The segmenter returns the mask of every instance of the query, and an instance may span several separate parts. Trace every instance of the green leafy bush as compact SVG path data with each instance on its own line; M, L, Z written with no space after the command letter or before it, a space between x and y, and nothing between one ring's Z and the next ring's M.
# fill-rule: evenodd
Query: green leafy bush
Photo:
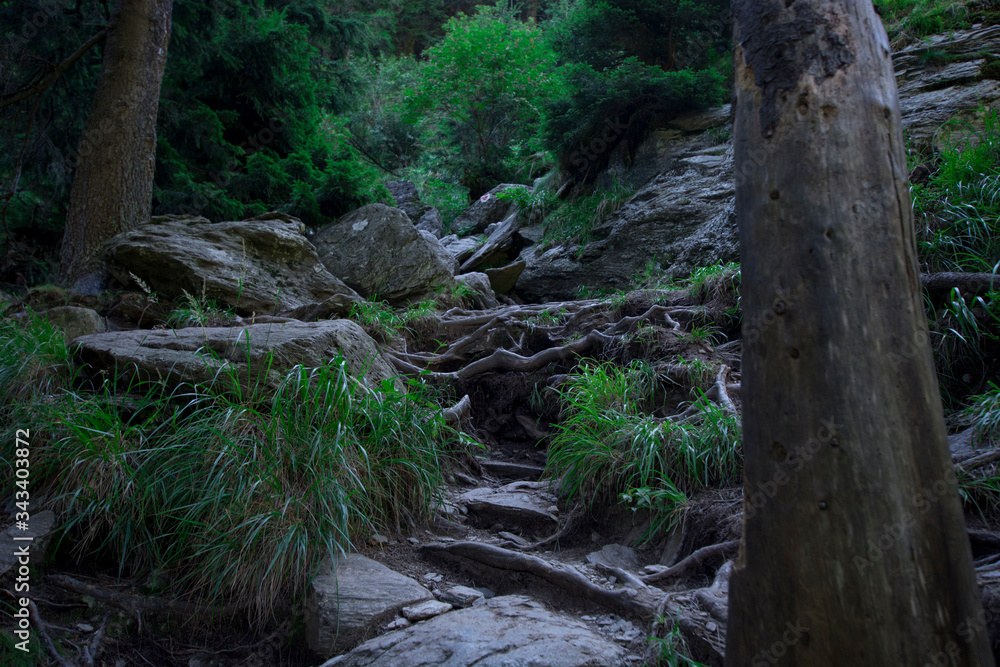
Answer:
M564 74L568 93L547 104L543 132L544 144L548 149L561 156L563 168L570 169L579 180L591 180L607 163L613 148L624 140L633 149L637 148L648 127L658 121L665 121L681 113L703 109L722 102L727 94L725 80L717 69L669 71L642 63L637 58L630 58L615 67L600 72L587 64L567 65Z
M477 197L499 183L509 179L518 166L515 158L530 147L534 127L540 119L539 106L554 90L557 80L554 74L555 56L535 26L523 23L501 9L481 6L473 16L459 15L445 24L446 36L440 43L426 50L421 79L408 103L412 119L420 118L429 139L448 148L447 160L460 176L458 180L470 190L470 196Z

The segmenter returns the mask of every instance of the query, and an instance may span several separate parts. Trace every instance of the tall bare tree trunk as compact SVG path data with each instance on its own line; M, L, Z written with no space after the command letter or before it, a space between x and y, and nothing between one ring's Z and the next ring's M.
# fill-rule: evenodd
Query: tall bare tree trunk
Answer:
M896 88L888 41L870 0L734 0L735 156L743 276L745 512L744 539L731 582L726 664L735 667L779 664L799 667L993 665L948 447L922 303Z
M118 233L129 230L148 220L150 214L156 143L156 123L159 95L167 54L173 0L116 0L113 27L107 38L102 68L92 106L80 144L78 162L72 185L61 252L60 273L62 282L86 293L94 293L103 287L105 274L100 255L103 243Z

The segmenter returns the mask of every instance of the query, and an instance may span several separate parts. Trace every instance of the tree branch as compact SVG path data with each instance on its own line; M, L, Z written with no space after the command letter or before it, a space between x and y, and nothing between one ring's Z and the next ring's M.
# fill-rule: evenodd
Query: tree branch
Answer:
M85 43L73 54L59 65L46 77L37 84L26 90L21 92L6 100L0 101L0 110L34 95L41 93L52 85L60 75L86 54L89 50L106 37L111 28L105 28Z

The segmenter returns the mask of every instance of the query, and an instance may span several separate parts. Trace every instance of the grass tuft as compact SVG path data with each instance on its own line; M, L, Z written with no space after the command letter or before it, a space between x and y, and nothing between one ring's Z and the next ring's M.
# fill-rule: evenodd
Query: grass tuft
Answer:
M562 490L571 497L585 497L591 502L612 500L624 493L631 502L642 498L652 510L660 502L661 510L653 520L661 522L676 509L675 502L662 502L671 498L681 503L678 493L687 493L710 486L731 485L738 481L742 463L740 448L741 435L739 421L700 395L695 404L700 409L695 417L683 422L652 418L657 396L662 394L654 371L646 362L634 361L627 367L585 362L567 381L560 393L564 404L565 416L549 448L547 475L561 480Z

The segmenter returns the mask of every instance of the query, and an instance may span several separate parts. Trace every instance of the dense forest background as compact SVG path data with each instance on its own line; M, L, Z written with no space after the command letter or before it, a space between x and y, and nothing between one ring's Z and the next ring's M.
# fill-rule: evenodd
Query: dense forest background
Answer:
M633 140L661 115L722 103L729 95L728 2L530 2L478 6L469 2L216 1L207 3L178 0L173 10L173 28L159 114L154 213L194 213L216 220L235 219L279 208L315 226L366 203L386 200L385 180L407 177L449 218L499 182L529 182L557 164L574 170L580 180L592 178L602 165L578 155L603 130L606 119L624 117ZM62 72L44 92L10 103L50 77L52 68L72 58L108 21L107 3L0 2L0 24L14 27L2 45L0 171L4 175L3 222L8 241L50 247L58 241L74 166L88 149L88 138L81 135L100 69L102 45L98 42ZM8 246L3 269L5 281L34 283L49 277L44 253L18 253Z
M472 293L458 289L396 309L375 299L352 305L348 313L384 348L439 367L397 391L385 384L383 397L352 398L341 359L313 371L314 386L292 372L278 390L263 386L202 387L175 394L157 382L118 387L134 404L79 370L61 333L32 316L6 313L76 302L76 296L53 286L74 170L100 139L84 131L101 68L112 3L107 0L0 0L0 294L16 295L0 323L0 412L10 424L53 424L35 440L39 484L74 508L63 552L139 576L151 571L149 590L238 601L253 620L271 619L277 601L302 598L320 545L329 553L384 529L431 516L451 462L466 463L475 442L444 418L460 414L462 395L502 396L550 432L527 431L534 444L547 440L546 476L565 481L568 499L650 512L650 534L667 531L691 497L716 487L741 493L741 432L735 408L706 398L713 389L723 394L742 323L740 265L699 266L690 276L667 275L656 257L627 289L597 294L581 288L578 303L508 304L503 326L525 342L574 352L592 339L602 316L617 348L582 363L552 364L565 388L545 394L534 389L552 374L537 369L510 383L464 376L455 388L441 381L468 358L455 330L473 341L487 329L474 315L463 321L450 309ZM370 202L394 203L385 183L408 179L442 215L446 232L471 235L456 219L473 201L503 182L535 185L506 192L530 224L545 228L538 245L588 244L592 230L636 192L637 184L618 182L608 160L633 155L646 138L680 114L729 103L733 73L728 0L533 0L482 4L457 0L173 0L172 31L159 108L153 214L201 215L213 221L242 220L273 210L293 215L315 230ZM962 141L908 151L914 218L922 273L996 274L1000 257L1000 116L979 108ZM950 429L976 428L977 443L1000 439L1000 291L991 283L977 292L949 289L924 299ZM896 49L951 30L999 23L994 0L874 0ZM200 293L168 302L133 274L138 320L161 307L171 330L245 322ZM993 458L980 459L959 478L965 507L985 520L1000 515L1000 473ZM655 328L643 319L668 307L634 292L656 291L689 330ZM329 479L331 470L350 470L359 452L374 465L358 478ZM705 130L704 141L721 152L730 139L727 123ZM217 449L233 455L223 476L201 459ZM919 59L932 68L954 57L928 44ZM978 78L1000 79L1000 61L988 54ZM684 408L676 425L660 413L666 397ZM735 549L736 542L712 533L705 545ZM116 466L119 449L137 463L124 473ZM274 459L250 460L261 441ZM342 451L321 449L350 432ZM85 302L100 309L112 296Z
M276 209L299 217L310 226L321 225L365 203L389 200L383 182L403 178L415 181L425 200L443 212L446 224L472 200L501 182L528 183L557 166L586 187L602 169L611 150L588 151L595 143L638 145L645 133L676 114L728 102L731 70L727 0L620 1L562 0L493 3L309 0L298 2L216 0L208 3L178 0L173 9L173 28L159 114L153 213L199 214L213 220L238 219ZM4 251L0 279L9 283L33 284L48 281L65 214L73 169L94 139L81 136L101 66L102 42L95 38L110 20L108 2L0 2L0 24L8 27L0 51L0 173ZM900 44L943 29L970 25L988 13L989 3L880 0L875 4L888 22L894 43ZM580 222L565 219L570 233L580 233Z

